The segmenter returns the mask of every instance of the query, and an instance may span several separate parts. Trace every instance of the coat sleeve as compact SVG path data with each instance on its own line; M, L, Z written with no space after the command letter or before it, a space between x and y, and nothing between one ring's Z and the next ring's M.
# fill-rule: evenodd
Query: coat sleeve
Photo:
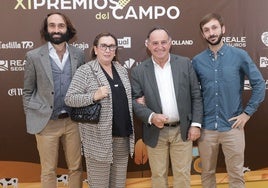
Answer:
M26 61L24 74L24 78L23 95L23 103L24 111L26 114L28 104L31 98L31 97L36 90L37 82L36 77L36 73L34 65L32 58L28 52L26 55Z
M154 112L150 109L145 105L144 105L137 103L136 99L140 97L144 96L142 80L141 76L139 75L139 71L138 67L134 67L131 72L131 76L132 94L133 104L133 108L135 115L139 118L145 123L147 123L150 115L150 114Z

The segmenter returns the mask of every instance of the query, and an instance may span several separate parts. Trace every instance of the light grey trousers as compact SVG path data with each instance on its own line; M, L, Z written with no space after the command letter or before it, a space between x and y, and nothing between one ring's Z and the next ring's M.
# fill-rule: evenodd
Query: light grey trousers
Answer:
M90 188L125 188L126 186L126 181L127 169L129 153L129 138L127 137L113 137L113 163L98 161L95 159L91 159L93 158L86 157L86 161L88 180Z

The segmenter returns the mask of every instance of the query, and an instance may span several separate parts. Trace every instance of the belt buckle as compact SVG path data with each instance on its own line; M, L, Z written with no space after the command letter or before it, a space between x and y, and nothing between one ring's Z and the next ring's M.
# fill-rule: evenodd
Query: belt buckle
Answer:
M169 127L175 127L179 125L181 123L179 122L173 122L175 123L170 123L164 124L164 126Z

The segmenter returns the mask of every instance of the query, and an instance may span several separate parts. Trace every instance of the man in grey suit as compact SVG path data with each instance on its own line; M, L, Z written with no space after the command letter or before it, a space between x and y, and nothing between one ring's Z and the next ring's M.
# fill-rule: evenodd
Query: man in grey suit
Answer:
M166 29L159 27L154 27L148 34L145 44L151 53L152 57L146 60L136 67L132 69L131 76L133 95L133 104L135 115L144 122L143 129L143 140L146 144L152 176L152 188L168 188L168 181L169 157L171 158L173 177L173 188L190 188L190 173L192 157L192 142L200 137L200 129L202 121L203 109L202 100L200 92L200 87L196 75L188 58L172 54L170 54L171 38Z
M72 78L77 68L86 61L83 51L66 43L76 34L76 30L71 23L68 17L61 13L49 13L45 19L41 31L41 35L48 42L44 45L31 51L26 54L26 59L24 79L23 98L23 102L26 118L27 132L35 135L40 158L41 168L41 180L42 188L57 188L56 173L58 159L59 141L62 143L69 172L69 188L82 188L81 144L80 143L80 136L77 124L69 118L70 107L67 107L63 101Z

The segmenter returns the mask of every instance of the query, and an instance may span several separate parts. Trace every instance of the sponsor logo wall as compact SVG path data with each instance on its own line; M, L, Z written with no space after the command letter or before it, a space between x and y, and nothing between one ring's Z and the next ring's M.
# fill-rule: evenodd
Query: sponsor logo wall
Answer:
M218 2L211 0L194 1L180 0L156 0L152 1L140 0L2 0L0 10L0 21L1 25L0 34L0 98L1 102L0 151L0 163L6 161L40 164L34 136L26 133L25 117L23 112L22 101L23 75L25 62L24 57L26 52L39 46L43 43L39 33L41 23L46 15L53 11L59 11L68 15L78 31L76 38L72 40L71 44L82 49L88 54L95 36L100 32L109 31L118 37L120 63L128 70L139 64L148 57L144 42L148 32L153 26L162 26L168 29L172 37L172 53L192 57L206 48L199 31L199 21L206 14L210 12L218 12L225 18L226 30L224 41L229 45L247 50L262 73L268 87L268 32L267 11L268 1L264 0L253 1L249 0L239 0L235 1L225 0ZM268 127L266 126L268 119L268 103L267 98L248 123L246 127L246 141L245 166L252 170L256 170L268 167L267 155L262 151L266 149ZM142 173L149 170L148 160L145 156L146 150L141 140L142 135L141 122L135 118L136 136L135 157L129 161L129 173L136 172L137 176L146 176ZM251 89L249 81L245 80L245 101L249 99ZM218 171L224 171L224 160L220 152ZM61 151L59 162L61 169L66 167L65 160ZM199 156L193 148L193 159ZM198 169L192 168L192 173L199 173ZM35 175L39 178L39 174Z

